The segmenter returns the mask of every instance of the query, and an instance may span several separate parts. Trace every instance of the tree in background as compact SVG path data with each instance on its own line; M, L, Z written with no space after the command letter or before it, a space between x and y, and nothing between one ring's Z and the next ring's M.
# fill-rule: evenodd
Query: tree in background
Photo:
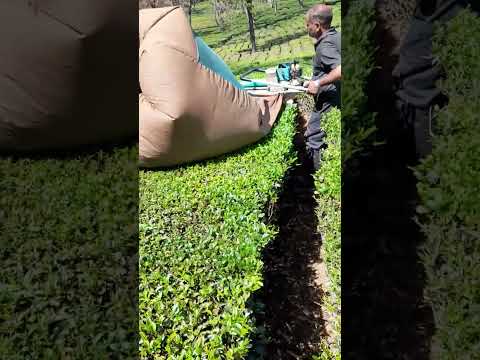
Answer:
M253 0L223 0L228 4L230 8L241 6L245 12L247 17L249 34L250 41L251 47L251 52L253 53L257 51L256 43L255 28L254 4ZM278 4L278 0L265 0L274 10L277 14ZM303 0L297 0L300 6L303 8L305 7ZM330 2L337 2L340 0L330 0ZM222 0L212 0L217 3ZM322 0L325 2L326 0Z
M254 5L253 0L211 0L212 2L213 10L216 23L220 28L224 29L225 25L224 17L227 12L240 9L244 11L247 17L249 34L251 46L251 51L256 52L255 24L254 13Z
M243 4L244 9L246 13L248 21L249 34L251 46L251 51L252 53L256 52L256 44L255 31L254 10L253 0L241 0Z
M267 2L274 10L276 15L278 8L278 0L267 0ZM302 0L298 0L300 1Z
M225 2L221 0L212 0L213 11L216 24L223 30L225 27L224 15L225 15L228 9L228 4Z

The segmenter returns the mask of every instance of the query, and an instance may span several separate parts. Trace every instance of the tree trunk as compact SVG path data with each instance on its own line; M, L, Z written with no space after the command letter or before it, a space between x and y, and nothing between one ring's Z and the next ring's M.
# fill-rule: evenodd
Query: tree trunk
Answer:
M272 8L272 10L273 8L276 14L277 12L277 8L278 8L277 4L278 4L277 0L267 0L267 2Z
M212 0L213 9L214 13L214 18L217 25L218 26L223 30L224 29L224 25L220 12L218 0Z
M297 0L301 7L304 8L305 8L305 6L303 0Z
M191 21L192 5L192 1L190 0L183 0L182 3L182 7L184 11L188 18L190 24L191 26Z
M253 5L253 1L251 0L246 0L245 6L245 10L247 15L248 21L250 40L252 48L252 53L256 52L256 46L255 31L254 26Z
M213 8L215 23L216 21L217 26L221 26L220 23L218 13L217 6L217 2L216 0L212 0L212 4Z

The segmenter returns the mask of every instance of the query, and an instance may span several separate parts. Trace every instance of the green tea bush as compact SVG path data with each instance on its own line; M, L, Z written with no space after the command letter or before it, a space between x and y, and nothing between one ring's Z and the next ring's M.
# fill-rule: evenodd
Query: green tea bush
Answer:
M372 41L372 36L375 25L374 14L375 16L374 1L368 0L356 0L351 2L348 12L343 20L342 43L342 117L343 129L342 156L344 165L356 153L362 150L376 130L374 114L368 112L366 88L369 76L374 68L374 54L375 50Z
M102 359L112 358L133 359L138 351L136 336L137 331L138 253L138 146L133 146L89 154L45 159L26 159L0 158L0 359Z
M438 29L434 38L434 51L445 69L447 76L439 85L449 98L449 105L439 112L434 132L432 153L415 168L421 204L418 208L420 225L426 238L422 253L422 260L425 266L427 279L424 297L431 303L436 329L432 344L432 358L443 359L477 359L479 355L480 323L479 311L480 303L480 194L479 190L480 168L480 124L479 120L480 107L478 103L480 70L480 20L469 11L465 11L447 24L445 28Z
M329 280L329 287L328 292L323 301L331 323L330 343L324 340L321 345L322 349L320 354L314 357L315 360L334 359L341 359L341 197L342 171L350 159L358 152L362 151L376 130L374 115L368 112L366 90L368 79L373 69L373 62L374 49L371 39L372 33L375 26L374 15L374 2L357 0L350 4L348 12L343 20L342 41L342 111L335 109L326 116L322 123L322 127L326 134L327 149L323 152L321 167L315 174L315 181L317 204L318 230L322 237L322 257L326 263Z
M240 152L205 162L163 171L140 171L140 283L139 294L140 320L140 354L142 359L239 359L245 357L251 346L251 337L255 329L254 319L248 303L252 293L262 286L262 271L261 250L276 235L276 229L267 224L265 209L275 200L285 173L296 159L292 141L295 130L296 108L287 107L276 126L265 140Z
M341 161L341 113L338 109L334 109L326 115L322 123L323 128L326 133L326 141L328 146L322 154L322 160L320 168L315 174L316 197L318 205L316 210L318 219L318 230L322 237L322 257L326 263L329 280L328 294L323 301L326 310L332 323L330 337L334 342L328 345L324 340L322 355L319 359L340 359L341 321L341 176L342 170Z

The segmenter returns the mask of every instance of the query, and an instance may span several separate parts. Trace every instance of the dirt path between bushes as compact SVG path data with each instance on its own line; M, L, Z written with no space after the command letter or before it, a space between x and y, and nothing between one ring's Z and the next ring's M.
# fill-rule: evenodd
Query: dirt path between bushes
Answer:
M321 338L327 336L326 320L322 308L323 291L328 280L325 265L320 256L321 237L317 232L316 202L314 198L314 189L313 170L306 159L303 129L308 112L300 102L297 126L297 133L294 139L295 148L298 153L298 164L288 172L284 180L284 187L276 204L272 221L278 226L279 232L275 240L266 247L263 254L264 268L264 286L257 295L263 306L263 312L256 315L257 323L265 327L265 332L269 340L261 349L265 359L279 360L288 359L311 359L313 354L319 354Z

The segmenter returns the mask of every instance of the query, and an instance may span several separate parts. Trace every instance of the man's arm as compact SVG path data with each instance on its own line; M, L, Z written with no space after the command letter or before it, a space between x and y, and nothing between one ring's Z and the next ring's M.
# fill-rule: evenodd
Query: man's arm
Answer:
M319 79L310 81L306 84L308 87L307 92L310 94L314 95L318 93L320 88L323 86L325 86L337 81L341 80L341 65L339 65L336 67L330 72L326 75Z
M336 67L329 73L325 76L317 80L319 84L319 86L323 86L328 85L334 82L341 80L341 65L339 65Z

